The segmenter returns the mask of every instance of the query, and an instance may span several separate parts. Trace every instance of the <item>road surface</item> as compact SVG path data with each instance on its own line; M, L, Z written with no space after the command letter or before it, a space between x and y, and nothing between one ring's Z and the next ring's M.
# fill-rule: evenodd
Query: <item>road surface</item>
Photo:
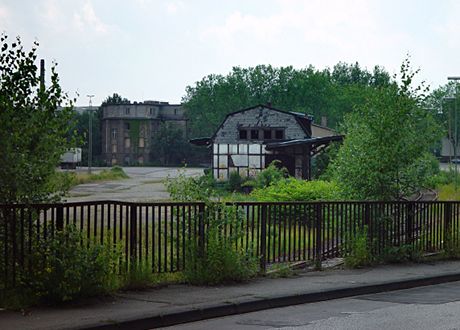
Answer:
M397 329L406 330L415 329L419 330L438 329L460 329L460 281L450 283L404 290L369 295L287 307L220 318L174 326L174 329L183 330L208 329L230 330L286 329L293 329L297 330L306 329L381 329L390 330Z

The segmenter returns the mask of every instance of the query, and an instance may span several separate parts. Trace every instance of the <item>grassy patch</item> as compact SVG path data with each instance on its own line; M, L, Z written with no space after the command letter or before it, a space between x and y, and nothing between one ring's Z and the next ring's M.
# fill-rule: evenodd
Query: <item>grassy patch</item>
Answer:
M457 189L455 189L455 185L452 183L449 184L441 185L437 188L439 196L439 200L444 201L460 201L460 184Z
M50 185L56 187L56 191L67 190L77 185L82 184L101 181L116 180L125 179L129 177L124 171L121 167L116 166L109 169L105 169L98 173L94 173L90 174L86 173L64 172L56 172L54 176L51 180Z

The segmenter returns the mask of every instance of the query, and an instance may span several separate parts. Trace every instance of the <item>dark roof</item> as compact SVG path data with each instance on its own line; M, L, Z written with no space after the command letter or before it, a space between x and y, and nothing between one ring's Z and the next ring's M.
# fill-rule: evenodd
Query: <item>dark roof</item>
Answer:
M279 142L275 142L266 144L266 149L269 150L278 149L298 145L308 145L314 147L321 146L319 145L327 144L331 142L342 141L344 137L343 135L335 135L337 136L320 137L314 138L298 139Z
M227 119L229 117L235 114L240 113L258 108L266 108L275 111L294 116L299 124L302 128L307 134L311 135L311 130L307 129L309 128L308 122L310 122L314 119L310 115L304 114L298 112L294 112L286 111L271 107L272 106L260 104L253 106L233 112L227 114L224 119L214 133L209 139L214 140L216 134L220 129L223 125Z
M190 143L199 146L209 146L211 143L211 138L209 137L201 137L199 138L190 139L189 142Z

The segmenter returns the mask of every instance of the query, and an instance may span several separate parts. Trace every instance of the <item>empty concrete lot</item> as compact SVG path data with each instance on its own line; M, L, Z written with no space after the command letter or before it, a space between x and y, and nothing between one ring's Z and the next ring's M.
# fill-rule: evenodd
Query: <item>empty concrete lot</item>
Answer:
M105 200L114 200L138 202L160 201L169 199L169 195L163 182L168 177L177 177L182 170L186 176L198 176L203 174L203 168L139 167L123 167L124 171L129 175L128 179L109 181L105 181L82 184L72 188L65 200L71 202ZM93 172L101 171L101 168L94 168ZM86 171L86 168L79 168L78 171Z

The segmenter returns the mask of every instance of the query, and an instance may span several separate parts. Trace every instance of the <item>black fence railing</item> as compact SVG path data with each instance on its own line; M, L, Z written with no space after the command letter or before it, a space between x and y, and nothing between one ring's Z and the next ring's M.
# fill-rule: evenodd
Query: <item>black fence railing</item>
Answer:
M261 269L272 263L300 261L312 261L319 262L326 258L342 256L350 250L358 235L365 235L374 254L383 254L388 247L409 245L422 252L441 251L448 242L455 245L460 244L460 202L280 202L276 203L250 202L227 203L225 209L233 210L232 215L237 221L226 221L225 217L229 217L229 212L223 212L224 208L214 208L202 203L136 203L113 201L76 203L24 205L0 205L0 266L4 283L15 283L18 269L27 270L27 258L33 251L35 242L52 238L56 232L72 225L84 234L86 245L92 242L120 245L123 251L124 264L129 265L134 262L147 262L155 273L181 271L187 263L187 242L195 241L202 249L206 249L207 235L212 221L222 223L219 229L224 237L232 236L236 246L249 252L260 260Z

